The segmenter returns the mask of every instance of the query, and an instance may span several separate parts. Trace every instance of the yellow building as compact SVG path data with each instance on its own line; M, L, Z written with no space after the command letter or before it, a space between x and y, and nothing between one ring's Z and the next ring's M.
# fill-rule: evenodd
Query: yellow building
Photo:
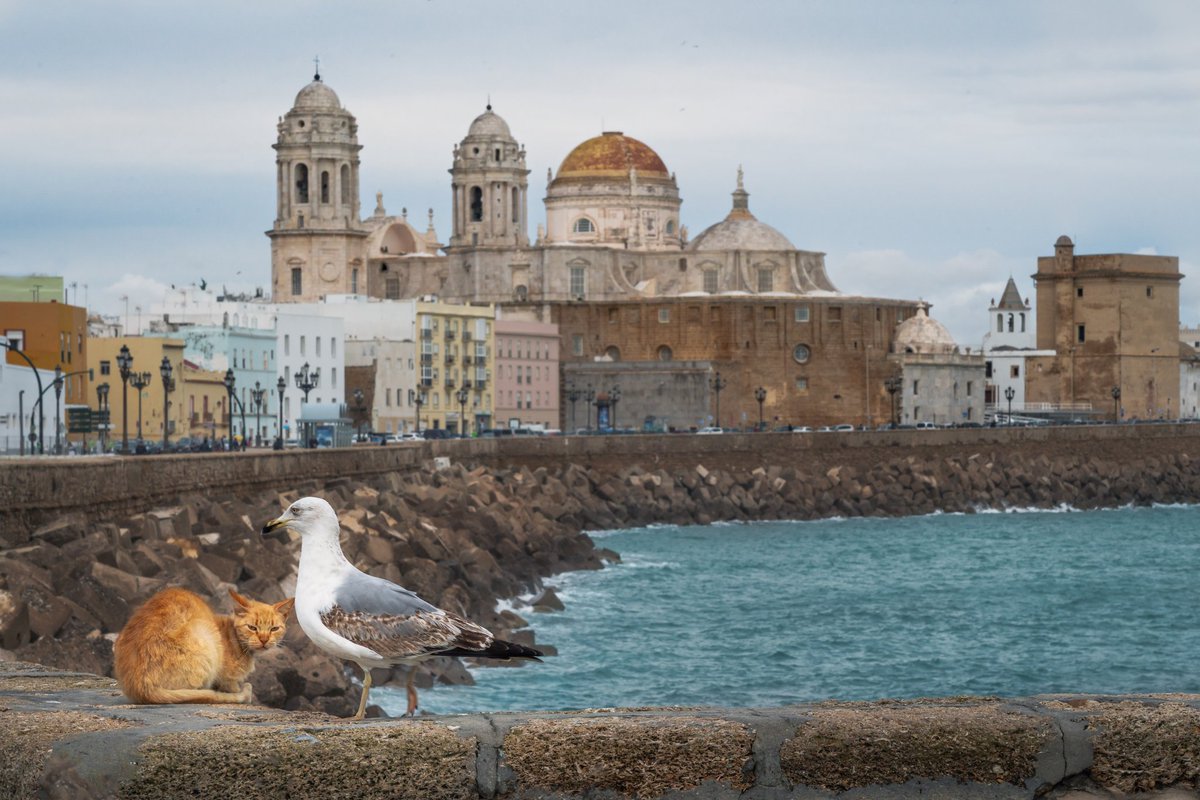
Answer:
M188 360L184 360L182 388L183 426L180 433L196 440L208 439L212 441L230 435L230 416L227 412L228 395L224 382L224 372L217 370L206 370Z
M188 388L183 366L184 340L150 337L92 338L87 353L89 366L93 369L96 383L109 383L108 401L112 428L108 434L109 442L117 442L125 438L136 439L139 434L139 401L140 405L140 432L143 439L162 441L164 432L164 399L168 436L177 436L187 429L184 418ZM120 370L119 357L123 346L127 346L132 360L129 367L129 381L123 386ZM165 397L162 373L164 357L171 368L170 392Z
M492 426L494 415L494 386L493 382L495 307L489 304L457 305L418 300L415 305L419 370L416 382L422 403L414 408L414 413L419 409L421 430L444 429L454 433L471 434Z

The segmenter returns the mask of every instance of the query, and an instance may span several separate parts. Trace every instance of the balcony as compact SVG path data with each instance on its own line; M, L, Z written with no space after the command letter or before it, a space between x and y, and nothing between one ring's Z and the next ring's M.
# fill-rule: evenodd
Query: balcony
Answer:
M429 377L422 377L420 380L420 385L424 387L433 387L433 379Z
M434 331L430 328L422 328L421 333L421 339L432 339Z
M477 354L474 358L475 358L475 364L482 366L486 364L487 358L486 356Z
M456 384L456 378L450 375L446 375L444 379L444 385L447 387L454 387Z
M420 359L422 364L432 364L433 360L433 353L422 353Z
M456 339L456 332L448 327L444 332L444 337L447 341Z
M448 365L455 363L456 359L455 355L451 353L447 353L444 358L444 363Z
M468 330L463 331L462 339L464 343L471 342L473 339L472 333Z
M467 355L463 357L463 364L466 366L470 366L473 362L473 357L468 355Z

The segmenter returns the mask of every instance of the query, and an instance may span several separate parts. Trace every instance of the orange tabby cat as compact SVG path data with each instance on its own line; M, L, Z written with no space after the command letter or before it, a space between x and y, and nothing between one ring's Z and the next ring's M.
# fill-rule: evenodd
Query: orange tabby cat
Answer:
M181 703L249 703L252 698L251 685L242 683L254 668L254 655L277 644L284 634L286 619L294 604L294 597L273 605L250 600L231 590L230 595L238 606L232 615L216 615L200 596L181 588L168 588L155 595L133 614L114 645L115 674L126 696L135 703L150 704Z

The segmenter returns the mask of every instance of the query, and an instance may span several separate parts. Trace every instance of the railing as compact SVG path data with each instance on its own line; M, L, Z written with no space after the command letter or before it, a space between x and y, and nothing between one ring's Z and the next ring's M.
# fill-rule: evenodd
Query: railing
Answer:
M454 364L456 359L454 355L448 352L444 357L444 364Z
M444 332L444 338L447 340L452 340L456 338L456 333L452 329L448 328Z
M433 330L430 328L422 328L421 333L421 339L433 339Z

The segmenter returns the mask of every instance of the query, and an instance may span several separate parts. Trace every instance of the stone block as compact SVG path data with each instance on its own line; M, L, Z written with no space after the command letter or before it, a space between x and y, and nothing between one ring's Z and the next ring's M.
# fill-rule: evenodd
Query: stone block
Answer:
M160 589L166 584L160 579L143 577L114 568L99 562L93 562L90 569L90 575L97 583L111 591L127 603L136 604Z
M30 642L31 636L30 618L27 604L13 593L6 590L0 590L0 648L7 650L13 650Z

